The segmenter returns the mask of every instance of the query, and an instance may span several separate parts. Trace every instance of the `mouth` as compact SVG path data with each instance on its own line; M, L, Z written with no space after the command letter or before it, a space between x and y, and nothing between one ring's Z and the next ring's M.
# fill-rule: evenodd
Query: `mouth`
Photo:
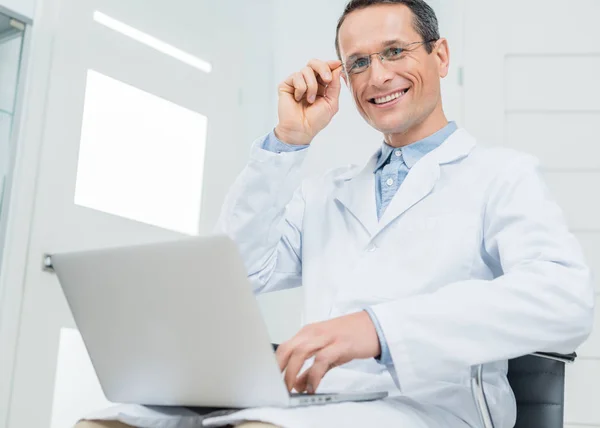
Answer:
M370 103L381 107L390 105L395 103L409 92L410 88L406 88L404 89L385 96L372 98L368 100Z

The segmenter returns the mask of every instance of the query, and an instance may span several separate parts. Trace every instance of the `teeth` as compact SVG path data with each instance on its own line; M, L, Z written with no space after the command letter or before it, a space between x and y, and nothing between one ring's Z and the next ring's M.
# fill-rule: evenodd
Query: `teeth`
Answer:
M398 98L402 96L406 91L402 91L385 97L375 98L375 103L377 104L381 104L389 102Z

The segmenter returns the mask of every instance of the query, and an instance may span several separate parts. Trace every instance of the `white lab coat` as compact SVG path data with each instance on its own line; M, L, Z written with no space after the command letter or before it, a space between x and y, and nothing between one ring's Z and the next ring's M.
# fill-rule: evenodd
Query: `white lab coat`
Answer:
M374 175L377 153L362 167L349 166L301 182L300 170L307 151L276 154L260 149L261 139L253 145L250 161L227 196L218 227L237 241L257 294L304 285L303 323L313 323L372 307L382 327L393 357L393 366L383 367L374 360L356 361L331 371L324 379L321 390L389 390L393 397L378 403L356 403L299 409L250 409L238 415L237 419L263 419L287 428L347 426L457 427L481 425L469 386L471 365L485 364L484 375L487 398L498 428L512 427L515 419L515 402L506 377L507 359L537 351L572 352L591 332L594 299L590 273L576 239L569 233L562 213L544 185L533 157L503 148L483 148L463 129L457 130L450 138L415 164L382 217L377 220ZM236 416L212 420L224 422L236 420Z
M256 292L268 292L304 285L304 323L312 323L373 307L391 350L393 365L385 368L372 359L356 361L330 371L318 391L389 390L390 399L367 403L348 403L293 409L258 408L245 410L229 416L204 420L204 425L215 426L245 420L263 420L286 428L379 427L426 428L456 428L481 426L469 385L471 365L485 364L484 376L487 398L497 428L513 427L515 419L515 402L506 377L507 359L537 351L572 352L591 332L594 296L590 275L579 245L567 229L561 210L552 199L537 170L537 160L509 149L480 147L463 128L415 164L379 222L377 218L374 175L377 153L362 167L339 168L321 177L300 181L300 170L307 151L275 154L261 149L262 139L253 145L250 162L230 190L217 229L231 235L238 243ZM119 406L89 417L118 420L141 427L181 428L197 426L200 420L185 409L172 410L170 415L137 406Z

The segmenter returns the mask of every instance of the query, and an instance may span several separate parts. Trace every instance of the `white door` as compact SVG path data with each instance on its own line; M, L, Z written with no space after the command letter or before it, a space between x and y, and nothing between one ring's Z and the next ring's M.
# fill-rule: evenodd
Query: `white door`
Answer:
M165 240L184 235L195 235L209 230L219 208L217 203L244 161L251 141L242 132L251 127L242 116L242 81L247 63L244 40L254 37L246 35L244 2L224 7L219 2L190 0L46 0L39 3L43 11L39 18L51 32L53 48L34 213L16 349L4 349L2 357L13 365L12 382L1 386L11 394L7 415L0 415L0 424L13 428L50 426L53 401L55 379L61 329L74 324L55 275L42 270L42 255L48 253ZM259 100L253 107L262 107Z
M600 271L600 200L597 195L600 184L600 68L600 35L597 30L597 20L600 15L600 3L596 0L576 0L564 1L532 0L480 1L470 0L467 10L465 74L465 126L483 142L510 147L534 154L539 158L549 187L565 212L570 227L583 245L589 263L596 274ZM567 369L566 406L565 420L567 424L600 426L600 410L596 402L600 394L600 324L597 317L595 333L578 352L579 360Z

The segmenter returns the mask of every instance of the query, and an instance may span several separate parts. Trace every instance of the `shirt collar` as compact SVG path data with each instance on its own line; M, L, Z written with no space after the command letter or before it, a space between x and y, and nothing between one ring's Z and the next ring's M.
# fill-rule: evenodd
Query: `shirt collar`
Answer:
M447 138L455 132L458 128L455 122L450 122L445 127L430 136L401 148L403 160L409 169L413 167L423 156L440 146ZM375 171L379 170L388 160L394 151L399 149L390 146L384 142L375 169Z

